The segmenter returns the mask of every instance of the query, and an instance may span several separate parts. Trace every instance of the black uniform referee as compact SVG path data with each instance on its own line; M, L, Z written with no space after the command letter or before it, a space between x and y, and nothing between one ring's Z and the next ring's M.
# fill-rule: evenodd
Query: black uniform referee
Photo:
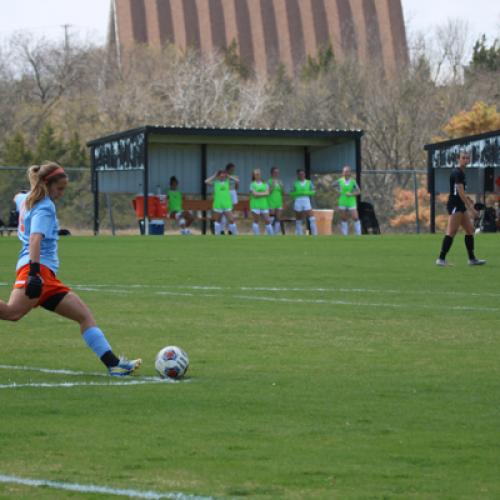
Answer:
M471 220L467 212L468 209L474 217L479 215L474 208L473 203L465 194L466 181L465 176L465 169L471 160L468 151L462 150L459 155L459 164L457 168L454 168L450 176L450 191L447 206L449 216L446 234L442 243L441 253L435 263L440 266L447 266L446 256L452 245L455 235L461 226L465 232L465 245L467 250L469 261L469 265L484 265L487 261L476 258L474 252L474 228Z

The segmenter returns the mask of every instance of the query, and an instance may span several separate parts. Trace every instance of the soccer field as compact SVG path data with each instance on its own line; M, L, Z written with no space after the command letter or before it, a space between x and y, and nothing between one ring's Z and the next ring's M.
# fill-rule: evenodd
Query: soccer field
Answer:
M81 339L77 325L39 308L17 324L0 322L0 498L107 498L123 489L136 498L292 498L296 499L421 498L500 498L500 293L499 236L482 234L476 238L477 256L488 259L487 267L468 267L462 235L457 238L448 257L456 266L438 269L435 265L442 235L361 237L235 237L71 237L60 241L61 276L89 305L116 352L145 360L139 376L130 381L111 379ZM186 380L178 383L158 382L153 365L156 351L171 343L186 349L191 363ZM16 238L0 238L0 297L5 300L10 292L19 244ZM32 484L21 484L25 479L41 480Z

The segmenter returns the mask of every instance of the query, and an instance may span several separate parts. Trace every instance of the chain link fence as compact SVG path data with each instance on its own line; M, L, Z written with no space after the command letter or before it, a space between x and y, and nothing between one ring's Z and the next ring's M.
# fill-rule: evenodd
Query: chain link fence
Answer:
M364 170L361 177L362 201L372 204L382 233L409 233L428 232L430 225L430 198L427 192L427 170ZM92 234L94 202L90 186L90 168L68 167L67 170L70 180L67 190L58 207L58 215L61 227L68 228L72 232L83 234ZM100 228L102 233L139 233L138 225L132 205L133 194L118 194L106 195L102 194L99 199L100 209ZM8 225L10 211L15 209L12 199L16 193L29 187L25 168L15 167L0 167L0 218L4 225ZM338 178L338 174L324 174L312 176L317 192L314 202L315 208L336 208L338 204L338 192L332 188L332 183ZM436 230L443 230L446 224L446 195L439 195L436 204ZM334 234L339 232L339 215L336 211L333 223ZM286 214L294 216L290 206Z
M382 233L411 233L430 232L430 196L427 191L427 170L404 169L406 170L368 170L362 171L361 180L361 200L372 205ZM329 174L327 175L315 175L313 179L317 189L316 204L317 208L337 208L339 194L331 187L333 182L340 176ZM446 209L446 194L437 197L436 210L436 230L444 229L447 220ZM334 232L338 232L339 216L336 212L334 220Z

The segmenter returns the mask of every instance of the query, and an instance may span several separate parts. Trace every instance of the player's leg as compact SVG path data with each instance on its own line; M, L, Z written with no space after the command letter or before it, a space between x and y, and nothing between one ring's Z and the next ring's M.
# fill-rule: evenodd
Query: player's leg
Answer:
M183 214L184 217L186 222L185 226L187 233L185 234L191 234L190 230L188 229L192 224L194 222L194 218L193 214L189 211L184 211Z
M0 300L0 319L10 321L18 321L36 306L38 299L31 299L25 295L25 288L14 288L12 291L7 303Z
M260 214L255 212L256 211L252 210L252 230L253 234L257 236L260 235L260 231L259 224Z
M302 223L303 213L304 212L295 210L296 226L296 235L303 235L303 227Z
M360 223L358 211L356 208L354 208L350 210L356 235L360 236L362 232L361 229L361 221Z
M234 215L232 211L230 210L226 212L225 212L228 222L228 228L230 232L231 235L237 235L238 233L237 227L235 221Z
M275 209L274 216L274 220L273 224L274 234L279 234L281 231L281 223L282 209Z
M224 234L225 229L227 225L227 218L224 212L221 214L220 223L220 227L218 235L219 234Z
M309 224L311 235L315 236L318 234L317 230L316 219L314 215L313 214L312 210L308 210L305 212L305 216L307 217Z
M436 264L443 266L447 265L446 260L446 256L450 249L453 243L453 240L462 222L462 219L465 214L454 209L453 210L449 217L448 222L446 233L444 237L442 242L441 251L439 257L436 262Z
M130 360L123 358L118 358L113 352L111 347L102 330L98 327L90 310L80 297L72 292L68 293L54 296L49 298L42 304L46 309L51 310L64 317L73 320L79 324L83 339L89 347L99 358L108 369L110 375L117 376L122 376L129 375L136 371L142 363L142 359Z
M341 226L341 234L345 236L347 236L349 231L348 218L348 211L347 207L339 207L340 214L341 220L340 224Z
M214 229L214 233L216 236L221 234L221 230L222 226L221 224L222 212L217 209L214 209L213 213Z
M264 222L266 231L267 234L272 236L274 233L273 226L271 220L269 216L269 212L264 211L264 212L260 214Z
M465 232L465 244L468 255L469 265L483 265L487 262L482 259L477 259L474 252L474 229L473 224L470 218L467 213L464 213L462 218L461 225Z

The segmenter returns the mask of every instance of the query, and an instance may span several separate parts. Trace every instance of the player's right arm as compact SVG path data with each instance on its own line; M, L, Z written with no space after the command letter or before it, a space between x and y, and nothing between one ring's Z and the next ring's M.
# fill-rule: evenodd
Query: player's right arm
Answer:
M214 174L206 179L205 182L205 183L210 185L214 183L213 182L217 175L217 173Z

